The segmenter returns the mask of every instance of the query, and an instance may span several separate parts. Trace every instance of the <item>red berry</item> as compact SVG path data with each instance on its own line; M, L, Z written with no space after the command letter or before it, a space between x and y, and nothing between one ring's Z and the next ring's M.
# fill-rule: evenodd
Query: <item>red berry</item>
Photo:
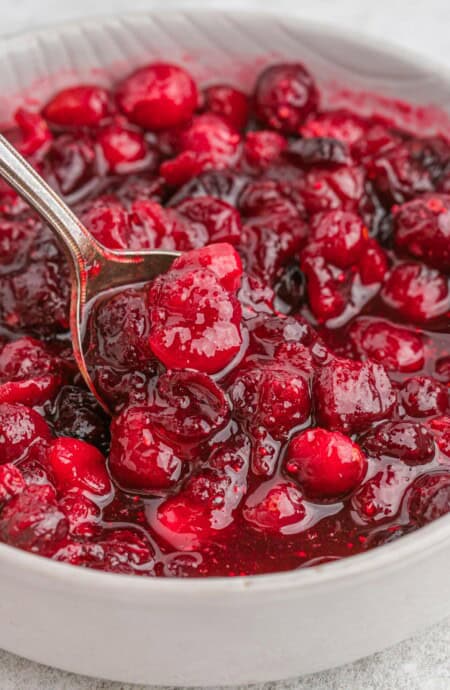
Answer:
M102 150L105 159L109 167L113 172L124 173L128 173L134 170L146 167L151 163L151 158L147 144L142 133L114 122L101 130L98 135L98 142Z
M234 248L230 245L226 243L218 243L190 251L176 258L172 265L171 270L178 271L201 269L206 269L213 273L220 284L224 289L230 292L235 292L239 287L242 274L242 265L240 257Z
M385 252L373 238L368 238L363 253L358 262L359 274L361 281L363 285L370 285L376 283L382 283L388 270L388 260Z
M59 502L59 506L68 519L69 525L69 532L72 537L89 538L95 536L99 529L99 523L101 515L101 510L90 498L78 490L71 490L63 496Z
M312 240L316 243L321 254L327 261L341 268L347 268L356 263L365 249L368 232L361 219L354 213L335 210L320 215L315 218L312 227Z
M409 379L404 383L401 389L400 398L402 404L407 414L413 417L424 417L444 414L448 408L449 402L448 392L445 386L434 379L423 376L418 376Z
M353 113L343 110L337 110L316 114L307 120L300 130L302 137L309 138L323 137L336 139L350 146L363 137L368 129L368 125L364 119Z
M29 111L23 108L19 108L15 113L14 118L20 130L20 137L16 145L22 155L28 157L45 154L53 138L47 124L40 114Z
M28 457L36 457L44 451L51 438L51 433L49 427L40 414L22 404L14 403L0 403L0 453L1 463L17 462Z
M109 95L105 90L97 86L83 85L66 88L60 91L47 103L43 110L43 114L46 119L52 123L57 125L78 127L83 126L94 127L100 124L107 114L109 109Z
M97 448L81 440L67 437L60 437L51 442L47 455L47 461L57 489L63 493L75 489L82 489L97 495L108 494L111 490L111 483L106 468L104 457Z
M83 224L98 242L110 249L117 250L121 250L129 248L130 240L130 230L128 216L125 209L119 201L112 196L98 197L94 202L87 203L80 213L80 218Z
M12 464L4 464L0 466L0 505L6 503L14 497L20 494L26 488L26 483L23 475L20 469Z
M298 181L298 191L301 196L304 205L308 213L313 214L335 209L356 212L364 195L365 174L361 167L353 166L341 166L334 168L317 166L310 169Z
M258 168L265 168L279 159L282 153L287 147L287 141L283 136L276 132L269 130L259 130L261 131L249 132L245 135L244 150L244 155L246 160L250 166L254 166Z
M121 82L117 89L117 100L121 109L130 121L144 128L152 130L159 130L177 127L189 120L197 105L198 94L195 83L187 71L175 65L161 62L150 64L137 70Z
M217 84L206 88L203 92L203 109L207 111L223 117L237 130L241 130L246 126L249 115L249 100L247 95L241 91L231 86L224 84Z
M421 424L400 421L398 422L386 422L377 426L365 436L362 442L365 449L371 453L399 458L407 465L421 465L431 462L435 452L433 435Z
M397 327L388 322L361 318L355 321L348 333L356 354L363 359L369 358L384 365L389 370L408 372L414 372L423 368L425 361L425 355L422 337L414 331Z
M240 306L235 297L222 287L210 269L194 269L182 271L172 271L156 279L149 291L150 317L151 324L150 335L150 345L155 355L170 369L190 368L207 373L216 373L229 364L240 348L242 340L240 327L241 315Z
M404 204L397 210L394 217L395 225L395 243L401 249L405 249L412 255L423 260L433 266L444 272L450 271L450 195L440 194L428 194Z
M417 525L425 525L447 514L450 510L450 472L435 472L420 477L415 481L408 492L407 505L410 517Z
M0 513L0 539L5 543L27 551L50 556L58 549L68 532L68 520L58 506L53 488L49 486L30 485L17 496L13 497Z
M110 458L109 462L112 476L119 485L128 490L159 491L172 487L179 480L183 467L183 463L170 443L159 435L151 410L144 407L131 407L126 410L113 422L111 430L112 436Z
M286 482L279 482L275 484L271 483L263 484L247 497L242 512L245 521L258 531L271 534L286 535L292 534L301 530L306 516L306 510L302 493L293 484Z
M318 103L318 93L313 78L301 63L287 63L270 66L260 74L255 87L255 111L258 118L271 128L283 131L288 134L298 134L300 129L308 115L316 110Z
M396 515L401 505L405 489L410 481L409 474L402 473L397 466L388 465L383 471L379 471L372 477L362 484L362 485L351 498L351 505L356 514L355 516L357 523L377 523L393 519Z
M312 312L320 323L339 316L344 312L346 305L346 300L341 291L342 287L340 279L340 272L334 269L327 263L323 257L310 255L308 251L303 254L301 263L301 267L306 277L308 299Z
M396 401L396 397L385 368L381 365L368 361L363 363L345 359L333 359L322 367L318 372L314 382L313 393L315 401L317 419L320 424L331 429L349 433L362 431L375 422L388 418L392 412Z
M303 432L296 436L290 441L284 463L286 471L298 481L307 496L324 499L337 498L354 490L363 480L367 467L367 462L359 446L351 441L348 437L338 432L332 432L319 428L315 428Z
M202 196L194 198L187 198L183 200L175 206L176 211L192 225L199 226L206 232L206 238L205 242L213 243L220 242L227 242L235 245L240 239L242 230L242 226L239 213L235 208L226 202L209 196Z
M445 277L436 271L419 264L411 263L403 263L396 266L391 272L385 283L381 295L387 305L396 311L403 317L415 321L425 321L445 314L450 307L450 299L448 283Z

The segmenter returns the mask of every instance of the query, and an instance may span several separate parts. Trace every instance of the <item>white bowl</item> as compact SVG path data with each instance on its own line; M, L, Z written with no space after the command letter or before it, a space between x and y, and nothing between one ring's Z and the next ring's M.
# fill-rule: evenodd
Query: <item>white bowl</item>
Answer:
M23 656L70 671L122 681L182 686L262 682L312 672L360 658L401 640L450 613L450 515L396 542L348 559L308 569L267 576L205 579L151 579L98 573L56 563L0 544L0 646ZM432 103L450 112L450 80L444 69L429 67L397 51L304 22L294 16L262 13L173 12L173 3L170 11L76 23L4 40L0 46L0 121L6 121L25 93L40 100L59 86L84 78L107 81L156 56L187 64L200 79L228 78L248 86L262 64L280 57L304 60L329 93L330 80L424 104ZM443 116L441 126L449 126Z

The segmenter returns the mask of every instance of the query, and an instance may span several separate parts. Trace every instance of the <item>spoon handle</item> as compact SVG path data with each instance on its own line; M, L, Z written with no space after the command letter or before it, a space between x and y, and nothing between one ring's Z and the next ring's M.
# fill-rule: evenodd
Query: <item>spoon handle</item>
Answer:
M0 176L26 201L44 218L50 227L57 236L73 267L78 274L84 273L89 266L98 261L104 256L101 248L65 203L51 188L13 146L0 133Z

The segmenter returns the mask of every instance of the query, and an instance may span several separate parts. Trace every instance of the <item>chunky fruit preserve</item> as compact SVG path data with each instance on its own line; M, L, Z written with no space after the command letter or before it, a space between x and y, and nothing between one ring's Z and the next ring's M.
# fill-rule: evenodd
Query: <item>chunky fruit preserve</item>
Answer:
M450 512L450 289L450 142L444 137L408 133L384 116L361 117L350 109L327 110L311 73L301 64L275 64L261 72L250 95L225 83L199 88L186 70L165 62L139 68L111 89L83 84L57 92L40 110L19 109L6 135L68 202L100 243L115 250L163 248L182 252L168 272L153 281L106 294L92 306L87 333L87 358L98 390L113 413L109 419L85 387L74 362L68 330L69 278L67 264L48 227L2 182L0 189L0 541L59 561L104 571L152 576L232 576L283 571L336 560L391 541Z

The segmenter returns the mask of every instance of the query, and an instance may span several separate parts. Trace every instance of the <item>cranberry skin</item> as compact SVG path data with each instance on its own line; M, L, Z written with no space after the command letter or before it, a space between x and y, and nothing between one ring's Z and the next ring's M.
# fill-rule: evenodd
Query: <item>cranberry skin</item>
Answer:
M72 537L92 538L98 530L98 525L101 515L101 510L97 505L79 490L72 490L66 493L59 502L59 506L68 519L69 525L69 532Z
M358 357L364 359L369 358L384 365L389 370L404 372L414 372L422 369L425 362L425 355L422 337L413 331L397 327L387 322L381 321L369 321L363 318L355 322L350 329L349 336Z
M308 115L316 110L318 105L318 92L312 77L301 63L282 63L277 65L272 65L262 72L257 81L255 88L255 112L258 118L272 129L280 130L288 134L296 134Z
M102 129L99 133L97 139L102 151L104 157L111 171L119 173L123 173L130 172L130 168L134 168L144 167L144 163L151 163L148 146L142 134L139 132L116 123L114 123Z
M60 193L71 201L74 197L76 200L85 194L94 181L98 179L101 175L95 141L93 137L86 133L82 134L77 132L76 134L67 133L54 139L45 160L44 176Z
M152 354L148 344L148 336L150 327L147 307L145 301L144 294L137 290L127 289L118 293L111 298L99 303L93 315L92 344L90 348L111 366L129 369L136 366L142 369L152 358Z
M203 441L224 426L230 415L230 407L224 392L207 374L194 371L168 371L159 377L156 389L156 400L152 407L152 415L154 424L163 430L164 435L177 441L191 444Z
M49 486L30 485L21 493L10 500L0 513L0 540L5 543L21 549L43 555L50 556L54 553L67 535L69 526L67 518L59 508L57 503L54 489Z
M0 455L2 464L20 461L26 457L37 456L46 446L51 439L51 433L47 424L40 414L22 404L14 403L0 403Z
M62 381L61 368L61 363L49 353L44 344L30 337L22 337L5 345L0 354L0 402L15 403L20 403L31 406L43 404L55 395Z
M209 196L189 198L182 201L175 206L176 211L191 224L198 225L206 232L208 242L213 243L224 242L235 244L239 241L242 230L242 225L238 211L232 206L226 202Z
M42 156L47 150L53 138L49 128L47 124L40 114L31 112L23 108L19 108L15 113L14 118L20 130L20 136L16 146L24 157L31 157Z
M356 522L371 523L379 523L388 520L392 520L397 513L399 509L404 492L410 480L409 475L406 477L400 472L397 466L395 468L390 465L383 470L378 472L372 477L363 483L351 498L350 504L356 515Z
M300 530L306 516L306 511L303 495L295 485L287 482L279 482L275 484L271 483L261 485L257 490L248 496L242 510L243 519L253 528L261 532L276 535L287 535Z
M407 500L407 506L409 513L410 519L419 526L427 524L447 514L450 510L450 473L446 472L435 472L422 476L415 480L408 493Z
M393 411L396 401L396 397L385 368L381 365L368 361L363 363L345 359L334 359L327 363L317 372L313 387L313 395L315 402L317 419L319 424L333 430L337 430L346 433L352 433L365 430L375 422L389 417Z
M83 388L76 386L63 386L57 396L51 412L52 423L55 435L74 437L103 449L107 447L109 439L109 419L92 394Z
M257 168L265 168L278 160L287 147L287 141L283 136L276 132L269 130L260 130L262 131L248 132L245 137L244 150L244 157L248 164Z
M382 290L381 295L385 303L405 318L418 322L426 321L433 318L441 316L450 308L450 300L448 282L446 278L435 270L429 269L425 266L414 263L403 263L396 266L391 272L386 281Z
M365 173L362 167L346 165L335 168L314 166L298 181L298 191L301 196L306 211L310 214L314 214L335 209L356 212L364 196L365 190Z
M247 419L252 428L260 424L273 435L274 439L284 439L292 428L305 422L310 415L311 403L310 393L307 378L288 364L262 363L260 367L251 367L238 373L229 389L229 393L234 409L234 414L242 418Z
M312 239L317 244L319 252L329 262L341 268L348 268L357 262L365 248L366 241L368 236L368 231L361 219L354 213L335 210L318 216L312 224Z
M350 146L360 139L365 135L368 128L368 123L362 118L354 114L344 110L339 110L335 111L323 112L309 118L301 128L300 132L303 138L331 138L342 142Z
M420 259L444 272L450 272L450 195L440 194L429 194L404 204L394 214L395 226L395 243L399 249L406 249L411 255Z
M156 279L150 289L149 296L151 329L149 342L153 352L167 368L176 369L189 368L208 373L216 373L228 365L241 347L242 339L240 327L241 317L241 310L237 299L220 285L213 273L205 268L185 272L173 271Z
M128 216L123 206L113 197L104 196L97 199L92 203L90 203L81 211L80 216L82 223L91 233L96 240L107 248L115 250L123 250L128 248L129 242L130 230Z
M172 208L164 208L159 203L145 199L137 199L132 204L130 216L131 231L130 235L129 248L137 250L142 249L158 249L186 251L205 245L208 241L208 230L205 224L197 223L192 223Z
M45 119L54 124L66 127L93 127L98 126L108 113L109 107L109 95L105 90L97 86L81 85L61 90L47 103L43 110L43 115Z
M20 469L14 465L9 463L0 465L0 503L2 505L21 493L26 488L26 482Z
M378 283L382 283L388 271L388 261L386 253L380 246L377 241L372 238L368 238L364 251L358 262L358 266L360 279L363 285L370 285Z
M150 64L137 70L121 82L117 89L116 95L119 106L130 121L146 129L155 130L160 130L178 127L190 119L197 105L198 97L197 88L190 74L185 70L173 64L160 62Z
M432 434L421 424L401 421L397 422L386 422L378 426L364 437L362 444L367 451L376 455L384 455L401 459L406 465L422 465L431 462L435 454L434 441Z
M435 379L423 376L417 376L406 381L401 388L400 397L401 402L407 414L413 417L425 417L444 414L448 407L449 401L447 388Z
M178 146L179 155L172 159L164 162L161 166L160 173L167 183L173 185L181 185L204 171L212 168L218 170L230 167L236 162L240 149L240 136L236 130L229 125L227 121L220 117L210 113L195 116L191 123L179 133Z
M356 489L363 479L367 468L367 462L364 455L358 445L352 442L350 438L336 431L332 432L319 428L314 428L303 432L292 439L289 444L284 462L285 471L297 480L307 496L318 499L329 499L341 497Z
M324 322L330 319L338 317L344 312L346 305L346 301L342 293L338 274L332 270L323 257L311 255L306 251L302 256L301 267L306 277L307 283L307 291L308 299L312 312L319 322Z
M92 445L78 439L61 437L54 440L50 445L47 455L47 461L57 489L63 493L75 489L85 490L97 495L105 495L111 491L111 483L106 469L105 458L99 450Z
M130 407L114 420L111 429L111 448L109 460L109 465L112 477L120 486L128 490L134 490L150 492L165 490L175 485L180 478L183 467L183 463L167 440L162 440L155 425L151 409L143 407Z
M206 269L213 273L220 284L224 289L230 292L234 292L239 289L242 273L242 263L238 254L234 248L226 243L218 243L198 249L193 250L176 258L172 265L172 270Z
M223 117L237 130L243 129L246 125L249 117L250 107L248 96L241 91L231 86L224 84L217 84L204 89L203 94L203 109L207 111Z

